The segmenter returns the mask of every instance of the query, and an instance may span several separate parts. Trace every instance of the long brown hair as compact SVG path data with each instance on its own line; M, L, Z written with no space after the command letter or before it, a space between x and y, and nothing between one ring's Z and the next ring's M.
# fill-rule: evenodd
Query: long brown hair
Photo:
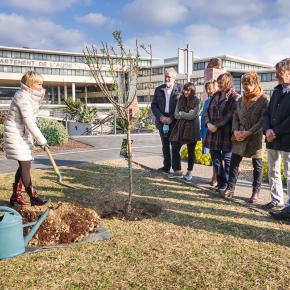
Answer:
M178 103L178 109L181 111L189 112L190 110L194 108L196 103L198 99L195 93L196 93L196 88L194 84L190 82L185 84L184 84ZM184 96L184 90L189 91L190 91L190 95L188 98Z
M226 92L227 92L234 87L233 79L231 74L228 72L221 74L217 79L217 81L224 81L226 88Z

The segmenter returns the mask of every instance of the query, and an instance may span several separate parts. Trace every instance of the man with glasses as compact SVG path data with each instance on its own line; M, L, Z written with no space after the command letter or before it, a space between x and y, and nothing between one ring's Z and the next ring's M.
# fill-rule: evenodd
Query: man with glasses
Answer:
M169 137L173 127L174 119L174 114L177 101L179 95L181 90L181 86L175 82L176 77L177 73L174 68L169 68L165 70L165 83L155 89L155 91L151 105L152 112L156 119L155 120L156 126L159 131L162 143L163 159L163 167L158 170L169 174L171 167L171 153Z
M263 129L266 136L266 141L268 156L268 167L269 183L272 201L264 206L264 209L270 210L276 207L283 208L285 204L284 201L282 180L281 179L281 156L284 163L284 175L287 182L288 200L290 197L290 58L286 58L276 64L276 74L279 84L275 87L267 109L265 112ZM290 209L289 205L279 213L271 212L271 215L277 218L290 217Z

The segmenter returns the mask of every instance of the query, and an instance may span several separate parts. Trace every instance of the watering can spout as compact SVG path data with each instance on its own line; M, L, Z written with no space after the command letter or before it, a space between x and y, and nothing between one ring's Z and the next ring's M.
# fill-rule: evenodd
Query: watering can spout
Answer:
M49 209L46 209L45 211L40 217L37 222L26 224L22 226L24 227L33 226L26 236L24 238L24 246L26 247L34 235L45 219L49 213Z

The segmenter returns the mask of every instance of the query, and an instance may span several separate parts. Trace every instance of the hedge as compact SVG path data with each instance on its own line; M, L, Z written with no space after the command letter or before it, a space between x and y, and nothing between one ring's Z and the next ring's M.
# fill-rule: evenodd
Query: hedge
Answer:
M57 145L64 144L68 142L68 134L66 129L62 124L55 120L49 119L39 119L37 123L40 129L40 130L48 142L49 145L52 146Z

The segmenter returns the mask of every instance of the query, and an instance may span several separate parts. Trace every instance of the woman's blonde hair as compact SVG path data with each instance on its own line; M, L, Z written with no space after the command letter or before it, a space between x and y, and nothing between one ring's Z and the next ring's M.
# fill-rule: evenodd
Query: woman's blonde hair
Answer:
M43 81L43 79L42 75L34 71L28 71L23 75L21 79L21 83L22 83L27 86L30 87L35 83L41 81Z

